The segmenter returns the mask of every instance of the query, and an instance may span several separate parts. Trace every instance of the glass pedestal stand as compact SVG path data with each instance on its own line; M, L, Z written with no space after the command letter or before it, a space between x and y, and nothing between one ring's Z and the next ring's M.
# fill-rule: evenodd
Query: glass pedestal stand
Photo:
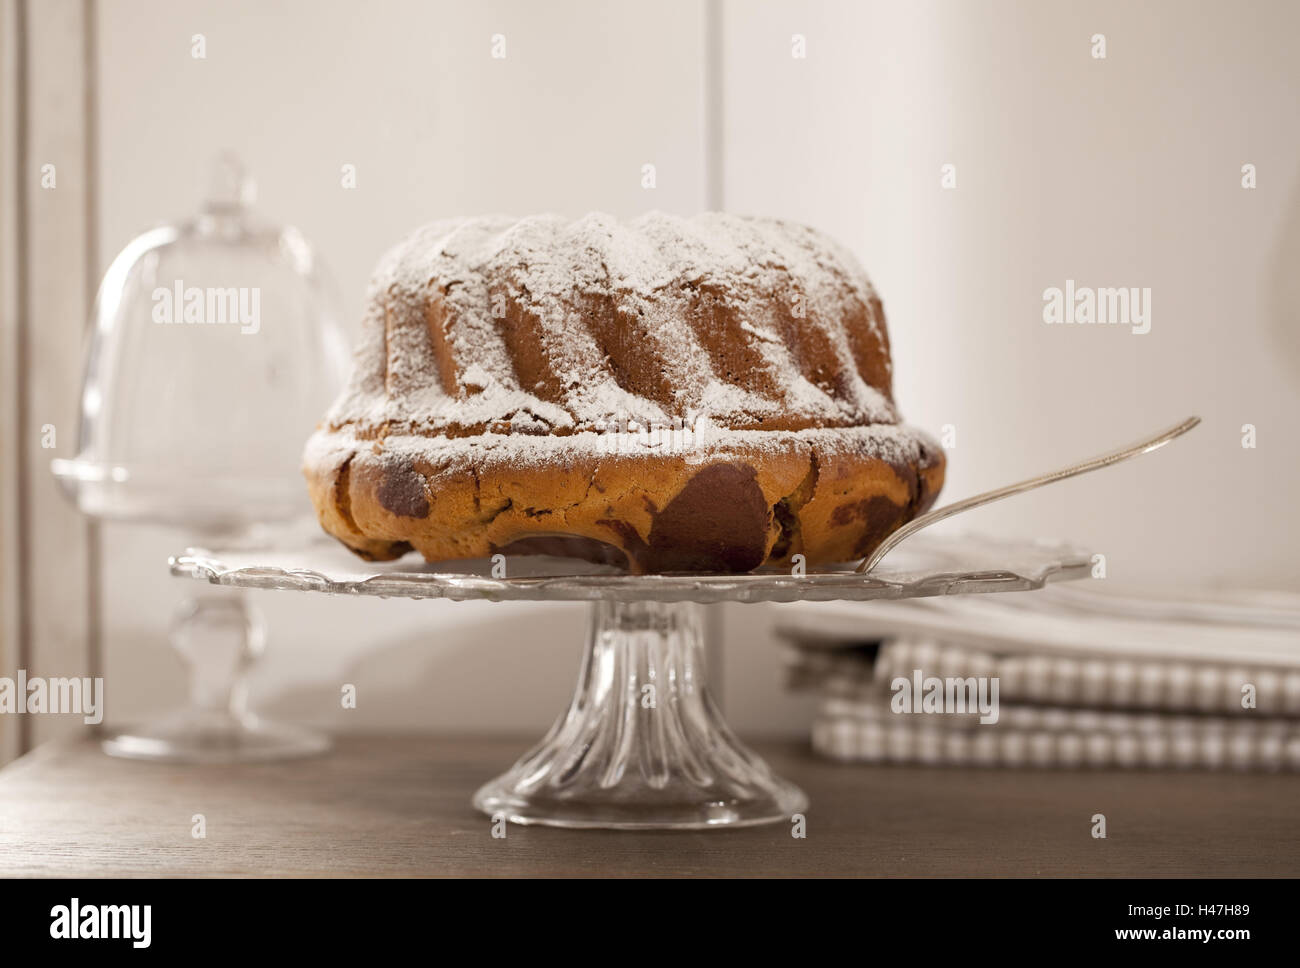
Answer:
M499 577L490 561L365 563L328 539L278 551L190 549L170 560L172 573L217 585L387 597L509 601L583 601L591 604L592 619L574 698L544 739L505 773L478 790L472 803L485 813L517 823L631 829L711 829L789 820L809 805L801 790L773 775L765 763L740 743L723 719L707 688L701 604L891 599L1037 589L1052 581L1089 577L1091 554L1063 545L920 534L865 576L846 568L794 573L771 571L740 575L631 575L563 559L531 558L510 559L510 577Z
M515 822L571 827L636 828L695 828L757 824L786 819L807 807L807 797L796 787L777 777L730 732L709 692L702 631L702 607L692 603L606 601L592 604L590 627L575 694L569 706L542 741L507 772L479 789L472 801L479 810Z
M108 737L101 745L107 754L128 758L197 763L221 763L289 758L320 754L331 748L328 736L307 729L267 722L246 709L247 674L265 649L266 627L262 617L239 588L200 587L173 612L169 630L170 643L186 662L189 675L189 705L149 723L133 726ZM54 459L50 469L80 511L94 520L168 526L248 549L301 540L302 534L314 534L317 524L296 511L301 502L298 481L275 478L208 479L202 488L169 472L76 459ZM242 519L229 509L261 509L265 519Z
M265 625L259 612L249 604L242 590L202 587L195 596L181 603L174 616L169 634L173 645L187 661L190 675L190 704L151 723L110 736L101 744L107 754L128 758L206 763L254 761L316 755L329 749L328 737L305 729L264 721L246 709L246 676L251 665L265 647Z

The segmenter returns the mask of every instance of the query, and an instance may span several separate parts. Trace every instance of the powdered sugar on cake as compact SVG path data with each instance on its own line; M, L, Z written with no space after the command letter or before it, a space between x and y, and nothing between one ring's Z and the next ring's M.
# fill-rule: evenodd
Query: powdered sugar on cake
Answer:
M386 255L374 277L352 384L327 417L327 425L364 439L407 437L529 440L530 446L563 447L615 420L630 419L642 427L692 426L698 419L731 433L811 432L821 428L873 428L880 448L904 447L890 398L887 341L877 299L865 274L848 253L821 234L796 224L711 213L687 219L653 213L626 223L595 213L573 222L554 216L469 218L428 224ZM881 360L871 383L861 373L863 359Z
M563 465L608 457L614 459L673 456L681 458L688 465L789 453L836 455L875 459L897 467L926 463L926 454L940 454L937 442L911 426L881 424L867 427L784 431L728 431L717 433L705 425L692 434L617 433L581 432L569 435L526 435L486 434L468 438L401 434L378 440L361 439L349 432L318 432L309 440L304 460L309 467L338 467L359 450L397 469L419 466L450 468L474 468L488 466L529 468L543 463Z

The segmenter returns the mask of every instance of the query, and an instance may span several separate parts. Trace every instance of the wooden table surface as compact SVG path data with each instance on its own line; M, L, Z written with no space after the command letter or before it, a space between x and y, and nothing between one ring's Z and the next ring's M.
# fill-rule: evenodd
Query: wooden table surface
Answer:
M204 768L113 760L89 740L50 743L0 770L0 876L662 875L1273 875L1300 875L1300 775L1040 771L846 766L815 760L800 745L755 744L775 768L811 794L806 839L793 839L788 825L685 833L586 831L511 826L505 839L492 838L490 821L473 810L468 799L477 785L504 769L528 744L528 740L375 736L344 738L327 758L259 765ZM1105 814L1108 838L1093 839L1091 817ZM206 839L192 837L193 815L205 817Z

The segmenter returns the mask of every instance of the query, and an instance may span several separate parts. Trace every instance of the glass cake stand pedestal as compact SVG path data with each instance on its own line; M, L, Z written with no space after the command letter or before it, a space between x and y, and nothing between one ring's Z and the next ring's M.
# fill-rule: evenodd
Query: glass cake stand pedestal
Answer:
M101 747L110 755L134 759L211 764L285 759L317 755L329 751L330 737L316 731L259 717L246 707L247 673L266 648L266 626L261 613L240 590L201 587L174 608L168 630L168 641L185 662L189 678L188 702L160 718L122 728L102 740ZM292 477L207 478L200 488L192 478L163 469L71 459L54 459L50 469L82 513L93 520L180 529L201 540L249 549L289 542L305 542L319 530L316 521L302 517L298 482ZM262 517L247 517L234 509L257 509Z
M187 662L190 682L189 703L155 720L117 731L102 740L102 749L110 755L133 759L212 764L287 759L323 754L331 748L328 736L302 727L265 720L246 708L246 674L265 649L266 627L260 613L239 590L217 590L204 587L176 607L169 635L172 645Z
M493 577L493 564L485 560L427 564L413 559L380 564L362 562L331 541L277 553L191 549L171 559L171 573L220 585L390 597L507 601L590 601L590 624L574 697L550 731L508 771L485 784L473 797L474 806L488 815L521 824L628 829L704 829L786 821L809 806L803 791L779 777L732 733L709 692L701 608L703 604L887 599L1037 589L1052 581L1090 577L1091 555L1061 544L1007 542L980 538L942 539L926 534L909 541L867 576L846 569L796 573L771 571L742 575L630 575L565 559L511 558L508 577Z

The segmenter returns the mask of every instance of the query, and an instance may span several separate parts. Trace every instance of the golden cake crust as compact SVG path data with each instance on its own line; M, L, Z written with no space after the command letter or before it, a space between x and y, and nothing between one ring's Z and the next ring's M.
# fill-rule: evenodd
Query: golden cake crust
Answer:
M783 563L801 553L809 563L845 561L865 556L888 534L930 505L942 484L943 464L939 451L919 443L912 459L886 461L869 453L879 441L855 448L852 430L785 432L779 440L740 435L680 453L619 453L596 435L555 448L533 440L461 439L441 448L422 438L390 438L382 442L321 437L307 471L313 499L325 529L366 558L389 559L415 548L429 560L481 557L497 553L568 553L626 567L633 571L748 571L766 562ZM588 539L566 544L554 539Z
M623 224L607 217L457 220L423 228L388 255L376 273L352 383L308 444L304 467L323 528L365 558L389 559L414 548L431 561L514 553L572 554L641 571L743 571L803 555L809 564L854 560L933 502L943 482L944 454L926 435L900 424L891 397L888 339L880 302L855 261L821 234L789 223L712 214L685 220L656 214Z

